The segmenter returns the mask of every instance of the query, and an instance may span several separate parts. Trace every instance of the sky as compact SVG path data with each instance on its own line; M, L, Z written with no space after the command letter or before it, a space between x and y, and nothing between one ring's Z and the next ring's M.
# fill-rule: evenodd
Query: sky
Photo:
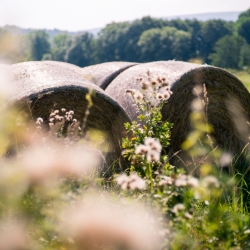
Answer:
M250 8L250 0L0 0L0 26L9 25L16 25L23 28L44 29L56 29L72 31L80 31L103 27L107 24L112 22L131 21L142 18L144 16L149 16L159 18L173 16L192 14L215 12L244 11Z

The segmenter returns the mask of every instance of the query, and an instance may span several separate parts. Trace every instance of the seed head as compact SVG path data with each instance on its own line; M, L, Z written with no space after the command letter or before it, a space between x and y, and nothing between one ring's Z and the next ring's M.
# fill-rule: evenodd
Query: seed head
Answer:
M149 87L149 83L147 82L142 82L141 84L142 86L140 87L144 90L147 90Z
M154 88L156 88L157 85L157 81L153 80L152 82L151 80L151 86Z
M164 100L168 100L170 97L170 93L167 91L166 90L163 94L163 96Z
M141 144L140 145L136 147L135 152L135 154L144 154L148 152L150 148L148 146Z
M163 94L159 93L158 94L157 92L156 97L158 100L162 100L164 96Z
M180 174L176 180L175 181L175 186L178 187L183 187L187 185L187 176L183 174Z
M143 94L141 92L137 91L134 93L134 99L136 103L141 102L143 99Z
M197 187L199 184L199 180L197 178L193 177L188 177L187 180L187 185L190 187Z
M150 150L147 154L147 161L150 162L156 162L160 160L160 153L154 150Z
M162 179L159 183L160 186L168 185L172 185L173 181L171 177L167 176L162 176Z

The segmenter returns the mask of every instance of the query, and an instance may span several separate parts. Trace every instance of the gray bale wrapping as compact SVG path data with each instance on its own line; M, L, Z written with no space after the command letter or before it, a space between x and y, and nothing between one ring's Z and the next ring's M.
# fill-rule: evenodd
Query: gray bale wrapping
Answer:
M95 65L88 66L83 68L82 69L81 73L83 74L84 78L94 83L101 88L104 89L109 85L112 80L125 70L133 66L138 64L139 63L126 62L122 62L118 61L120 62L108 62Z
M33 120L41 116L48 124L50 113L54 110L64 108L75 111L74 117L79 121L83 120L88 103L85 97L91 88L94 92L92 97L93 105L90 109L90 113L87 122L86 130L99 130L105 134L109 144L111 144L112 152L108 154L107 164L112 164L114 160L120 157L121 151L121 139L124 129L124 123L130 120L119 104L115 101L99 87L83 78L79 67L65 63L46 61L41 62L25 62L11 65L11 69L15 82L16 88L10 99L10 103L16 104L24 110L31 113Z
M181 145L191 130L190 119L191 108L190 107L192 101L194 100L193 89L197 84L201 85L205 84L207 90L209 102L207 111L208 121L213 127L214 131L213 135L219 147L230 152L234 155L239 155L247 142L247 134L244 134L248 129L245 121L250 121L250 95L247 89L238 79L228 72L219 68L206 65L199 65L190 63L175 61L161 61L142 64L133 67L126 70L110 83L105 92L115 99L124 108L131 120L135 120L138 115L131 99L125 92L128 89L139 89L140 87L134 79L138 77L145 77L148 69L152 77L160 76L165 77L170 84L171 89L173 93L168 102L162 108L163 119L174 124L171 137L171 144L169 148L169 154L172 155L181 149ZM241 126L239 126L236 117L237 113L241 115ZM177 165L177 158L173 158L173 163Z

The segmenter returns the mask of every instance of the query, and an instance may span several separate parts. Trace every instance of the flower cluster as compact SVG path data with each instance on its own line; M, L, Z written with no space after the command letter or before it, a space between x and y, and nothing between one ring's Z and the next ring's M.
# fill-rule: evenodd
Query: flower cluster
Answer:
M71 147L66 147L62 144L48 141L41 144L35 143L19 153L19 156L16 160L16 165L19 165L22 171L31 183L48 183L56 178L61 177L70 177L81 180L92 173L101 163L101 157L96 149L92 148L88 145L71 145Z
M41 129L41 126L43 122L43 120L40 116L38 119L37 117L36 123L37 127L35 128L40 129Z
M70 249L86 249L90 250L99 249L141 249L145 250L160 249L164 239L158 232L163 231L163 227L160 224L156 214L152 211L146 208L137 202L136 206L124 200L113 199L115 197L104 196L100 197L95 194L91 193L84 197L84 202L75 203L73 207L70 206L61 213L61 221L60 230L61 234L67 241L71 238L72 244ZM71 248L75 246L78 248Z
M147 79L140 77L136 79L136 82L141 86L141 90L131 89L127 89L126 93L130 94L135 103L139 103L140 105L144 100L148 106L151 107L156 107L163 101L165 101L169 99L172 93L169 82L168 83L165 77L163 77L157 76L156 78L152 79L149 71L147 71Z
M158 139L153 138L149 137L148 137L144 139L144 144L141 144L137 146L135 150L135 154L139 154L146 155L147 161L150 162L156 162L160 160L160 156L162 148L161 144Z
M159 184L160 186L173 185L173 184L177 187L187 187L185 186L191 187L195 187L199 186L199 180L197 178L183 174L179 174L176 178L173 178L169 176L161 176L161 181L160 179Z
M68 111L64 108L63 108L59 111L60 110L56 110L50 114L49 121L49 126L54 126L56 122L60 122L64 121L73 122L73 123L77 122L77 119L73 118L74 112L73 110Z
M133 190L137 189L142 190L146 189L146 182L140 177L135 173L134 173L129 176L125 175L127 174L123 174L119 176L118 176L116 180L118 185L124 190Z

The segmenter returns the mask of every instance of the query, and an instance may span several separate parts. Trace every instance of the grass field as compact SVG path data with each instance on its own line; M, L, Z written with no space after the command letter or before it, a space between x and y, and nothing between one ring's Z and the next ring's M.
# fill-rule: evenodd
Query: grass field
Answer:
M230 72L234 75L240 80L244 83L248 90L250 91L250 73L246 72L248 71L240 70L241 71L237 70L239 71L235 70L227 70Z
M224 69L226 70L234 75L241 81L242 81L249 91L250 91L250 70L246 71L248 70L244 70L228 69ZM203 65L204 63L201 59L197 58L193 58L188 61L189 62Z

